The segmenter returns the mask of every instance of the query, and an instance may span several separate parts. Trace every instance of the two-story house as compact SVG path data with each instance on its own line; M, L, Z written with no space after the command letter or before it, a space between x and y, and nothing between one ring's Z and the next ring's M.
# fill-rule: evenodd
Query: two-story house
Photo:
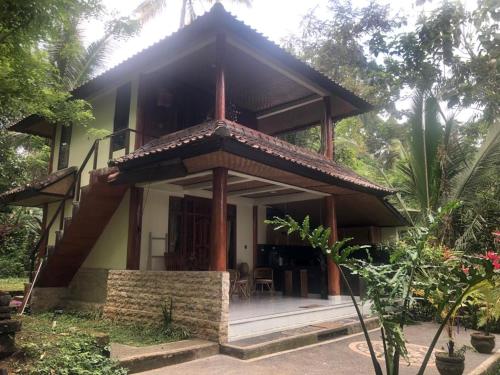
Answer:
M127 321L152 321L161 315L161 305L172 299L175 321L188 327L197 335L221 341L282 328L279 318L286 315L286 327L353 313L352 306L341 297L342 285L336 264L322 261L322 255L297 239L268 227L265 218L289 214L300 220L309 214L312 224L331 227L333 242L339 237L353 237L356 244L376 244L395 233L394 227L406 225L400 214L384 199L394 191L369 181L334 161L334 122L372 110L372 105L299 60L226 12L218 3L210 11L182 29L75 89L72 95L88 100L95 110L93 128L107 130L110 135L97 139L85 128L68 124L51 124L33 115L11 126L10 130L50 138L52 147L50 174L44 179L3 193L0 197L7 204L43 207L45 232L34 254L32 307L41 309L63 304L80 308L100 308L106 317ZM227 270L238 269L245 288L254 289L253 270L264 269L272 283L261 283L274 291L229 297L234 291ZM284 142L279 135L321 125L321 153Z

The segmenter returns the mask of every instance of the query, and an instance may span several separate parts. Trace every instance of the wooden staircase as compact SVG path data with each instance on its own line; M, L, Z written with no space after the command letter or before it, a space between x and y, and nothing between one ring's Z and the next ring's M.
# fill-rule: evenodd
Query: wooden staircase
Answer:
M122 200L129 186L125 185L111 185L106 181L110 172L109 169L92 170L89 184L81 189L80 200L73 203L72 217L64 217L63 229L56 232L56 245L47 247L47 256L36 281L36 287L64 287L68 285L87 257Z

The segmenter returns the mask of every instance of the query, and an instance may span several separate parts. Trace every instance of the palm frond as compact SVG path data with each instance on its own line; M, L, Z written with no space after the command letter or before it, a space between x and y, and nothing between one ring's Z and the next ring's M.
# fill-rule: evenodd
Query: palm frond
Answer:
M473 194L481 185L481 181L485 173L492 173L498 176L500 169L500 120L491 125L482 145L475 155L474 160L455 177L452 182L452 190L451 197L455 200L461 200Z
M139 5L133 12L133 16L137 18L142 25L144 24L161 12L166 6L167 2L166 0L143 0Z

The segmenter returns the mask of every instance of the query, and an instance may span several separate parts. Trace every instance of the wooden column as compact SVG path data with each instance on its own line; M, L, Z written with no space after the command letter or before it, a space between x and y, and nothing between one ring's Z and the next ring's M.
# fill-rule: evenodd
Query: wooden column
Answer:
M126 270L138 270L140 267L140 251L142 227L143 205L143 188L132 187L130 190L129 215L128 240Z
M331 108L330 97L323 97L324 109L324 114L321 129L321 148L323 155L330 159L334 159L334 142L333 129L331 115Z
M211 227L210 240L211 244L210 253L210 270L215 271L226 271L227 259L227 189L227 169L223 168L215 168L213 171L213 194L212 198Z
M325 225L331 229L331 234L329 243L332 244L338 240L337 221L336 215L335 198L332 194L331 196L325 197L325 205L326 221ZM328 284L328 293L330 296L341 295L340 280L340 272L338 266L334 263L333 263L329 257L327 260Z
M215 115L215 120L223 120L226 118L225 99L225 81L224 66L226 43L224 34L218 34L216 38L216 84Z
M254 205L253 208L253 267L254 269L257 265L258 251L257 247L258 241L258 206Z

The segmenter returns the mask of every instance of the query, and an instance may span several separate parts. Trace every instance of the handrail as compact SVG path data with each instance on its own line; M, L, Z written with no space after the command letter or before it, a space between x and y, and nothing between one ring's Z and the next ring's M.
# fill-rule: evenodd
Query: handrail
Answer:
M64 219L64 209L66 202L70 197L72 193L75 201L78 202L80 197L81 176L93 154L93 170L97 169L99 146L100 142L108 138L112 140L114 137L123 133L127 134L125 141L125 153L128 154L130 149L130 133L142 134L154 138L159 138L130 128L126 128L100 138L95 139L93 143L79 168L75 174L75 177L68 188L53 216L44 230L40 238L37 242L30 255L30 278L31 284L27 294L25 295L20 313L22 315L30 298L35 285L44 262L48 260L48 244L45 248L45 253L38 255L39 263L36 273L33 275L38 252L43 244L48 239L51 229L60 214L60 230L63 229ZM113 151L111 141L109 158L112 158Z
M39 256L39 265L36 273L33 278L33 274L37 253L42 245L48 237L51 229L59 214L64 218L64 208L67 201L76 187L80 185L77 183L80 179L82 173L92 155L96 149L96 145L98 144L98 140L95 140L85 158L82 164L76 173L74 178L65 194L52 218L34 247L31 254L30 271L30 278L31 284L27 294L24 298L20 314L23 314L28 301L31 296L34 286L38 278L45 257L48 257L48 246L46 246L44 254Z

